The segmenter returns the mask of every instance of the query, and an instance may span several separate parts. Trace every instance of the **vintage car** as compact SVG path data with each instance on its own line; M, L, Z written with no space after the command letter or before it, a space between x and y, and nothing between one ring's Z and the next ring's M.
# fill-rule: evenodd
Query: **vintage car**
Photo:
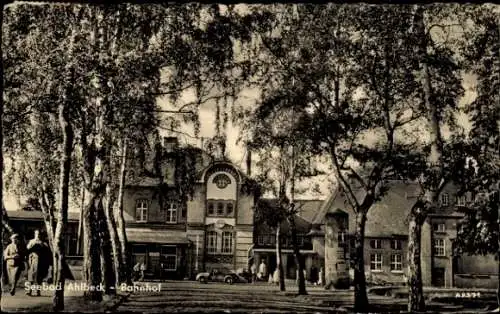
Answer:
M229 284L238 283L248 283L249 281L248 273L241 269L236 271L223 271L213 270L210 272L204 272L198 273L195 280L201 283L206 283L210 281L215 282L224 282Z

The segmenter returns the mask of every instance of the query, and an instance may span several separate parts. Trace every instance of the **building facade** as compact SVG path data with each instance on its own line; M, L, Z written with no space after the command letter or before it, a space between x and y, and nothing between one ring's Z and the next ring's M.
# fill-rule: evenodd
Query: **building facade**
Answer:
M173 144L166 152L163 167L163 182L159 182L157 178L144 177L137 173L137 167L130 170L124 194L124 207L127 235L131 250L133 264L140 262L145 263L147 269L146 274L153 277L178 279L193 278L199 271L222 270L229 270L248 267L250 250L253 244L253 210L255 199L255 192L253 183L241 170L222 158L211 159L200 150L194 152L198 154L191 165L195 177L189 183L190 195L184 198L179 188L179 174L183 159L167 158L170 152L175 153L179 146Z
M424 286L471 288L496 288L498 281L498 263L493 256L466 255L458 256L454 251L454 244L460 222L467 210L466 204L471 201L472 194L458 195L456 187L452 184L448 184L440 195L440 200L433 212L429 214L422 228L421 253L422 278ZM407 262L408 217L411 208L416 201L419 188L416 184L392 181L386 195L369 209L365 230L364 252L365 272L367 281L376 284L385 283L406 284ZM349 244L352 255L354 246L353 237L355 226L355 214L341 191L336 191L322 206L312 225L313 242L318 242L317 248L322 252L324 244L325 216L329 213L341 209L349 215L348 232L350 236ZM325 264L330 263L329 259L325 258ZM359 198L362 192L357 191ZM351 269L351 280L353 275Z

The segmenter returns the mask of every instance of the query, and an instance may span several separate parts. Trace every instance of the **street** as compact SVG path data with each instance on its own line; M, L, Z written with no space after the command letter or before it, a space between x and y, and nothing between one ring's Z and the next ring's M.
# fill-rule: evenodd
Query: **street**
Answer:
M73 286L67 285L66 302L66 311L104 312L171 313L324 313L339 313L352 312L353 298L353 290L341 290L329 291L317 286L307 286L308 296L297 296L297 288L294 281L287 281L287 292L280 292L277 286L265 283L249 284L237 284L213 283L203 284L192 281L166 281L164 282L143 282L127 287L121 286L117 292L125 297L115 302L103 302L99 304L88 304L81 298L82 292L74 290L80 287L79 282L74 282ZM6 293L2 294L2 310L7 312L46 311L51 311L51 293L47 291L42 292L42 297L27 297L22 290L18 289L18 293L13 297ZM469 303L458 304L452 300L446 303L428 300L428 311L441 313L446 312L487 312L488 307L494 306L495 302ZM405 312L407 307L407 301L406 297L396 298L383 295L369 294L369 298L371 306L370 311L378 313L383 312Z
M296 296L296 285L289 285L286 292L279 292L278 287L264 283L252 284L238 284L230 285L222 283L214 283L202 284L195 282L167 282L162 284L160 292L146 292L140 291L133 294L116 310L121 311L148 312L166 312L170 313L189 312L202 312L265 313L309 313L313 312L334 313L331 302L324 301L335 299L336 305L352 303L352 291L340 291L330 292L318 287L309 287L310 296Z

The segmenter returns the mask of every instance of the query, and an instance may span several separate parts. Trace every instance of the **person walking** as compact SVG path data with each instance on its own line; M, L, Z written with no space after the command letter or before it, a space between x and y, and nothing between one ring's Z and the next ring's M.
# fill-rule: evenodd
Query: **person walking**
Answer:
M140 276L139 281L144 281L145 274L146 268L146 266L144 262L142 264L141 262L140 269Z
M29 241L27 246L28 254L28 281L30 285L30 289L25 294L30 295L36 291L36 295L39 296L41 295L41 286L43 279L46 275L46 271L44 266L48 264L42 259L46 258L43 253L44 253L44 243L41 239L39 230L35 230L34 234L34 238Z
M133 269L134 277L134 281L137 281L140 277L140 272L141 262L137 262L134 266Z
M20 238L18 234L13 234L10 239L11 239L11 243L7 247L4 252L4 259L6 263L8 276L10 285L10 293L13 297L15 295L17 283L21 274L24 269L24 265L23 254L20 241Z

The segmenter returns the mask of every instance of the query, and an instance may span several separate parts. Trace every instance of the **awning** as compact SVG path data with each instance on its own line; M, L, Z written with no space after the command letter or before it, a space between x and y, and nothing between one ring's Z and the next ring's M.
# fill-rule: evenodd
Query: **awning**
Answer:
M140 230L132 230L128 229L130 230L126 230L127 238L128 242L143 243L147 243L170 244L188 244L191 242L188 238L181 236L176 236L171 234L171 232L159 231L151 232L147 232Z

